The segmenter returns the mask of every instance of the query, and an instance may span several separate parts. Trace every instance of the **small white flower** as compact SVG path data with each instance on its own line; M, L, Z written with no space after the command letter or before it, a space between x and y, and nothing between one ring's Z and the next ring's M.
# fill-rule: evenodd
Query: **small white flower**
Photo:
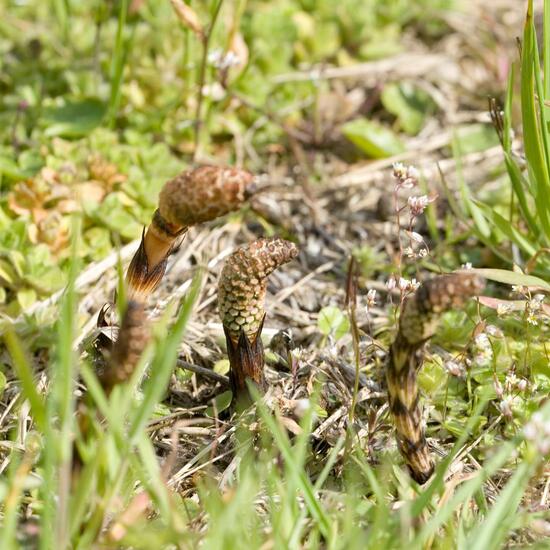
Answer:
M406 279L401 277L400 279L399 277L398 287L401 291L405 291L405 290L409 289L411 283L410 281Z
M472 268L472 264L471 262L467 262L463 264L462 264L461 268L467 270L473 269Z
M516 373L511 373L506 376L505 381L506 385L511 388L512 387L516 386L517 382L518 384L519 378L514 374Z
M208 61L211 65L220 70L225 70L229 68L240 64L240 60L235 52L231 51L224 53L220 47L216 49L211 51L208 56Z
M522 285L512 285L512 291L518 294L526 295L528 292L528 288Z
M422 258L426 257L428 254L428 250L425 248L423 248L418 251L418 256Z
M528 384L527 380L523 379L520 379L517 383L517 387L520 392L524 392L527 388Z
M491 349L491 344L489 339L486 333L482 332L475 336L475 344L479 351L480 350L487 350Z
M411 215L414 216L418 216L422 214L429 204L435 200L435 198L431 198L427 195L422 195L420 196L412 196L408 197L407 201Z
M410 281L410 286L412 290L417 290L420 286L421 283L419 282L414 278Z
M486 333L491 336L496 338L500 338L503 337L503 333L500 328L499 328L494 325L487 325L485 329Z
M392 290L396 288L396 280L394 276L392 274L386 283L386 285L387 289L391 291Z
M367 293L367 310L376 305L376 299L377 291L374 289L370 289Z
M404 175L406 175L406 169L404 164L400 162L396 162L392 164L393 174L396 177L400 177Z
M529 312L526 317L526 321L530 324L534 326L538 326L538 320L532 312Z
M536 439L538 435L539 431L537 427L534 422L530 422L525 425L523 432L525 438L529 440L536 440Z
M480 333L475 337L474 342L474 350L475 354L474 361L480 366L486 366L491 363L493 356L493 352L492 348L491 343L486 333Z
M512 308L510 304L500 303L498 303L496 311L497 315L497 316L501 317L508 313L512 310Z
M423 236L418 233L413 231L409 231L408 234L411 239L412 240L417 243L423 243L424 241Z
M496 379L493 382L493 387L495 391L496 395L501 400L504 394L504 389L501 383Z
M448 360L450 361L445 362L444 366L448 373L449 372L452 376L459 377L464 376L465 372L464 366L461 364L453 360Z
M405 167L402 163L394 163L392 175L397 181L396 188L412 188L418 184L419 174L418 170L414 166L409 166Z
M511 409L512 402L511 398L509 396L505 396L507 397L503 398L499 405L499 408L502 414L507 417L510 418L512 417L512 407Z

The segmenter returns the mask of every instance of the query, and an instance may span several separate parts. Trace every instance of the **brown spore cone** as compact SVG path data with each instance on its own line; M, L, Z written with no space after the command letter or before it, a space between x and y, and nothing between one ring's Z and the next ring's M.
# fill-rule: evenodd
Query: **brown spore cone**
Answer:
M190 226L215 219L239 208L252 192L253 176L249 172L235 168L207 165L198 168L187 170L167 182L161 191L159 198L159 205L153 216L151 223L143 235L140 246L133 258L127 271L128 293L131 298L143 300L157 288L164 275L167 259L175 246L183 240Z
M140 358L150 339L149 325L143 303L131 300L127 305L120 327L118 337L113 346L109 361L100 377L101 384L108 394L116 384L120 384L129 380L138 364Z
M267 278L275 269L296 257L299 249L292 243L278 238L264 239L262 238L236 250L226 261L219 281L218 298L219 311L226 337L227 349L230 365L230 382L233 394L233 401L237 406L248 405L251 400L248 388L248 381L252 382L261 393L267 389L264 372L264 353L261 334L265 314L264 306L267 284Z
M420 484L426 483L430 478L434 469L434 464L426 441L417 378L417 374L423 363L423 344L434 335L439 320L446 311L462 307L468 299L481 293L485 283L484 279L473 273L460 272L436 277L423 283L416 292L405 300L401 314L398 332L394 341L391 345L386 373L390 409L394 419L399 448L409 468L412 478Z
M294 243L276 237L267 239L262 238L236 250L226 261L220 278L218 298L219 312L224 326L236 344L242 331L252 343L255 340L261 326L264 316L264 304L267 285L267 277L277 268L295 258L298 253L298 249Z
M468 299L481 293L485 285L485 280L474 273L459 272L439 276L424 282L413 295L405 300L400 318L399 331L402 337L411 345L421 343L431 337L435 332L438 320L444 312L462 307Z
M194 169L185 171L167 182L161 191L159 199L159 212L166 223L172 225L172 231L179 227L184 227L206 222L236 210L244 203L253 180L253 176L248 172L237 168L207 165Z

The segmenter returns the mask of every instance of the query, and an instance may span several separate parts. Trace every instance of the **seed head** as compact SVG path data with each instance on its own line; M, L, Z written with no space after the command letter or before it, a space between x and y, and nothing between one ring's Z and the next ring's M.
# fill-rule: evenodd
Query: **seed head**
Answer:
M239 208L247 198L247 189L252 184L253 176L248 172L233 168L206 165L192 170L185 171L165 184L160 194L159 201L159 212L166 222L176 227L185 227L209 221Z
M218 294L218 301L220 316L224 325L229 332L233 341L237 342L241 333L245 333L251 342L255 340L262 323L264 315L264 305L267 283L267 277L276 269L296 257L298 253L297 245L276 237L268 239L262 238L236 250L226 261L220 278Z

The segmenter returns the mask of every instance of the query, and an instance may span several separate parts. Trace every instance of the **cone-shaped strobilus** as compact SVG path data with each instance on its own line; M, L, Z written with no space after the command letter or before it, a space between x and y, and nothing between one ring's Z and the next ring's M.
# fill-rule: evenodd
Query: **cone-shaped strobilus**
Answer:
M185 171L166 183L160 193L158 207L149 226L143 233L141 244L131 262L126 276L129 299L143 301L159 284L165 272L167 259L174 247L178 245L185 236L189 227L215 219L241 207L251 193L253 176L246 171L234 168L208 165Z
M230 363L230 380L234 401L246 402L250 400L247 388L247 380L253 381L262 394L266 388L264 372L264 354L261 335L265 315L264 306L268 276L276 269L296 257L298 253L297 247L292 243L279 238L262 238L236 250L227 259L220 277L218 291L218 306L226 337L228 354Z
M405 299L400 317L398 333L391 347L386 372L390 409L395 420L398 444L414 480L422 484L429 480L433 472L434 466L425 437L417 383L417 374L423 363L423 346L435 333L439 319L445 312L462 306L470 298L479 294L484 289L484 280L477 275L461 272L436 277L423 283L414 294Z

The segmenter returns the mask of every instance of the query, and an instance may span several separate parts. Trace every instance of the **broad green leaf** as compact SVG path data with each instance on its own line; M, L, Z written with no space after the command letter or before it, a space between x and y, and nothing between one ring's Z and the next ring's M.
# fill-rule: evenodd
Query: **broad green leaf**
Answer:
M230 368L229 360L227 359L220 359L215 363L213 367L213 371L219 374L225 375L229 372Z
M426 116L433 105L433 103L427 93L417 88L409 83L405 82L400 84L392 83L386 85L383 90L381 96L381 100L386 110L396 116L399 124L402 129L409 134L414 135L420 131L424 123Z
M49 137L58 136L70 138L85 136L101 124L106 112L106 105L99 100L91 98L76 102L68 102L64 105L60 107L50 108L45 110L42 121L46 128L44 134Z
M463 155L486 150L491 147L499 145L498 136L493 126L489 124L476 123L476 124L461 126L457 128L454 137L458 142L460 153Z
M342 132L344 136L358 147L362 151L371 158L383 158L402 153L405 149L403 144L393 131L377 122L363 118L350 121L342 126Z
M228 390L215 397L213 401L213 405L207 407L206 412L206 416L212 417L216 414L218 414L225 410L229 408L232 400L232 391Z
M468 270L468 272L476 273L490 280L505 284L532 287L539 287L547 291L550 291L550 284L538 277L501 269L477 268Z
M0 155L0 176L5 176L12 180L22 180L26 179L32 175L32 172L27 171L20 168L12 159Z
M37 297L36 293L33 289L25 288L17 291L17 300L21 307L24 312L27 307L29 307L36 301Z
M324 336L333 336L335 340L337 340L344 336L349 331L350 325L347 317L337 306L326 306L320 311L318 319L318 328Z

